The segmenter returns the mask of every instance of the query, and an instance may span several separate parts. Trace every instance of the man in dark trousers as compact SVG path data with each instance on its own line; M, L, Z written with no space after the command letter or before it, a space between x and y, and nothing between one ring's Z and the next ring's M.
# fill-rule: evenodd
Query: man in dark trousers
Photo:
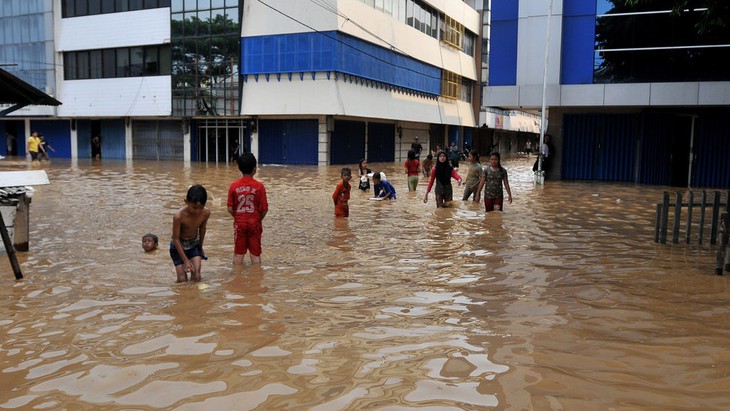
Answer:
M412 149L415 151L416 155L416 159L419 159L420 161L420 155L422 150L422 146L419 141L419 137L417 136L416 135L414 143L412 143L411 148Z

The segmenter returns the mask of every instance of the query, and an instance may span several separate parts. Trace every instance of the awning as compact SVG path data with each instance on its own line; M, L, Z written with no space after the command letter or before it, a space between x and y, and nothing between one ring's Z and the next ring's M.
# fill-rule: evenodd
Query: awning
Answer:
M0 68L0 104L14 104L10 108L0 111L0 118L10 113L29 105L36 105L57 106L62 104L62 103L10 73Z

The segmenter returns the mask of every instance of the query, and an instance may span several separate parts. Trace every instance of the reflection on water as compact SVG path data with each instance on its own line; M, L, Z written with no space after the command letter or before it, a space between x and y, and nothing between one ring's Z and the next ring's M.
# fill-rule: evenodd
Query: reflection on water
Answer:
M727 277L714 277L712 249L689 246L661 246L653 243L653 213L662 188L552 181L542 188L533 184L529 159L506 159L515 200L503 213L484 214L481 204L455 202L452 208L437 210L432 202L423 205L424 181L416 193L408 193L399 164L373 165L377 171L385 171L401 194L396 201L369 202L370 194L353 190L349 220L334 220L331 194L339 178L339 167L261 167L257 177L266 184L271 209L264 223L263 266L232 271L232 222L225 210L227 187L239 174L234 167L158 162L78 164L56 160L46 167L53 185L38 187L31 209L31 252L19 254L26 279L15 283L6 258L0 258L0 409L171 409L175 410L310 409L452 410L461 409L729 409L730 389L730 294ZM203 284L175 284L174 270L166 250L174 211L180 207L188 186L198 182L209 188L211 214L205 248L210 260L203 262ZM141 236L148 231L160 235L160 250L150 255L141 250ZM25 169L26 162L10 161L6 168Z

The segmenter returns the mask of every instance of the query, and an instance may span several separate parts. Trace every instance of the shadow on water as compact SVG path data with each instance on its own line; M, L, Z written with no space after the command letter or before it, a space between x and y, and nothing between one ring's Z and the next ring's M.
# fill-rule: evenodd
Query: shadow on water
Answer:
M424 205L425 180L414 194L407 191L406 179L399 164L371 164L372 169L385 172L398 191L398 201L369 201L372 194L353 189L348 221L334 219L331 194L339 178L339 167L261 166L257 177L266 185L271 209L264 223L263 266L232 270L232 220L225 210L228 184L240 175L235 167L165 162L74 162L59 160L44 164L53 184L37 188L31 206L31 252L19 254L26 279L15 283L6 258L0 258L0 334L0 407L13 409L385 409L696 409L730 409L730 362L728 356L730 301L727 278L713 276L713 247L656 245L653 241L654 206L664 188L622 184L550 181L544 186L534 186L530 159L505 159L515 199L504 213L484 213L481 203L455 201L449 209L436 209L432 198ZM177 284L167 250L173 212L182 206L187 187L198 182L208 187L210 216L202 284ZM148 231L160 236L160 249L149 255L141 250L141 236ZM5 169L27 169L24 161L7 161Z

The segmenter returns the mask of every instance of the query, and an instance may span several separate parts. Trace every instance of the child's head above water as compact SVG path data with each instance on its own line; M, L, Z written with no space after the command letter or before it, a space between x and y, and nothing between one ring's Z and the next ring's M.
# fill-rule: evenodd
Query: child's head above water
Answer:
M381 182L381 173L377 172L375 173L374 173L372 177L373 181L373 182L377 184Z
M350 168L346 167L345 167L341 169L341 177L344 181L346 178L347 177L351 177L352 172ZM349 178L348 179L349 181Z
M237 159L238 168L243 175L254 175L257 165L257 161L255 156L251 153L245 153Z
M144 252L149 252L154 250L157 248L158 244L158 238L156 235L149 233L143 235L142 240L142 248L146 251Z
M207 190L201 185L198 184L191 186L188 190L186 197L186 202L188 205L199 204L203 206L207 203Z

